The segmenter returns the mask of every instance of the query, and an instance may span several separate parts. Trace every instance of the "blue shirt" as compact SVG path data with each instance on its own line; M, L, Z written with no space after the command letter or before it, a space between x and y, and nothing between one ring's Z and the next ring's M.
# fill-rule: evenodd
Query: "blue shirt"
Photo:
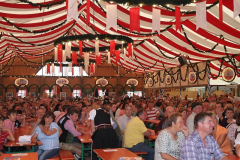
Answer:
M187 137L186 137L181 146L180 159L181 160L213 160L215 157L215 160L219 160L225 155L221 150L216 140L212 136L208 135L206 137L206 147L204 147L204 145L200 136L197 130L195 130L192 134Z
M52 122L49 129L50 129L50 130L54 128L57 129L57 132L52 135L48 136L44 134L39 126L37 126L36 131L37 136L38 134L37 139L39 140L44 144L40 146L39 145L39 149L45 150L56 149L54 148L59 148L59 131L60 127L56 124L58 123Z

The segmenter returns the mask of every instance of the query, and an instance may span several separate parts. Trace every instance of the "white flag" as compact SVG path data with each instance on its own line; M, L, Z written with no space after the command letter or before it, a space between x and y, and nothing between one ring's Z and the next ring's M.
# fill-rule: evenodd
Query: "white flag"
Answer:
M72 72L72 63L69 63L68 66L68 72Z
M111 59L110 52L108 52L108 64L110 64Z
M106 4L107 19L106 20L106 30L109 30L111 27L117 31L117 4Z
M84 53L84 65L87 66L85 65L89 66L89 53Z
M78 22L79 22L78 15L78 1L81 2L81 0L68 0L68 6L67 17L67 21L71 21L69 20L74 19Z
M196 31L199 27L204 28L206 29L207 27L206 12L206 2L204 1L205 2L196 3L196 20L197 22Z
M59 48L55 47L55 52L54 57L55 57L54 61L57 61L58 55L58 49Z
M234 13L233 18L236 18L240 13L240 0L234 0Z
M153 34L156 30L158 33L159 34L160 34L160 30L161 16L161 10L159 9L153 8L152 15L152 32Z
M95 43L95 54L98 55L99 53L99 40L96 40Z
M65 56L68 56L70 59L71 51L71 42L67 42L69 43L65 43Z
M124 61L126 64L126 49L124 47Z
M52 75L55 75L55 70L54 63L52 63Z
M62 50L62 62L66 62L66 54L65 50Z
M81 65L79 68L80 72L79 70L80 73L80 76L83 77L83 67Z
M87 66L86 64L84 69L87 74L88 74L88 64Z

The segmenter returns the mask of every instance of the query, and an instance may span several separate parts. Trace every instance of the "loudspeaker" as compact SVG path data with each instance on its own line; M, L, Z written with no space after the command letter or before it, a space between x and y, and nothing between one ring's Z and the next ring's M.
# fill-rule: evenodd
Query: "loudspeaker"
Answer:
M187 64L187 59L186 61L185 57L181 56L178 58L178 60L181 66L183 66Z

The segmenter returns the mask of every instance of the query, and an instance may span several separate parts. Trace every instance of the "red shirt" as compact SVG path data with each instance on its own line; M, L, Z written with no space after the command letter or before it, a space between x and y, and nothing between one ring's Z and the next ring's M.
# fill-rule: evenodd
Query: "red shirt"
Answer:
M4 149L3 148L4 143L6 139L9 135L10 134L6 131L4 131L2 130L0 137L0 150Z

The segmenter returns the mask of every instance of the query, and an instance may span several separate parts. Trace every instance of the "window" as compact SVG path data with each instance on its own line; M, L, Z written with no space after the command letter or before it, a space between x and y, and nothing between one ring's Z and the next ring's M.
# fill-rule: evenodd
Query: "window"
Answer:
M133 94L138 96L141 97L142 97L142 91L135 91L133 92L127 92L127 95L130 97L134 96L133 95Z
M54 91L53 89L50 93L48 89L46 89L45 92L48 96L52 97L54 95Z
M26 90L19 90L17 94L19 94L17 95L22 97L22 98L26 97Z
M73 90L73 97L77 97L76 96L80 97L81 95L81 90Z

